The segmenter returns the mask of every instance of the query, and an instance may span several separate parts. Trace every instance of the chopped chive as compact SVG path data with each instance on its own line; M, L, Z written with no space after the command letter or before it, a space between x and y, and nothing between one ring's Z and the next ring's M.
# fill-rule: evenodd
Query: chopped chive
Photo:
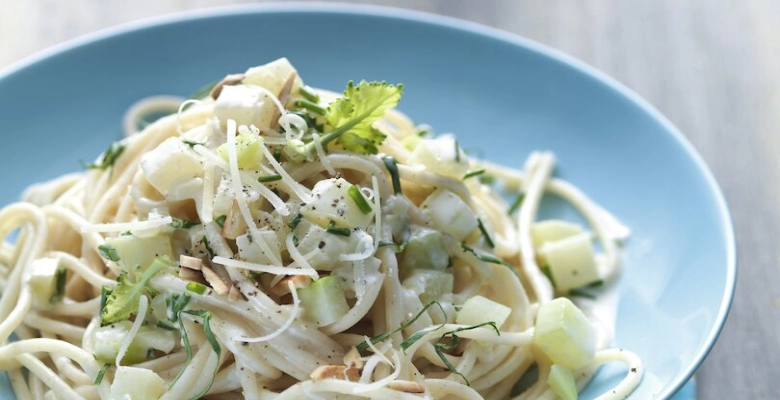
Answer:
M256 180L260 183L266 183L278 181L282 179L282 176L278 174L274 174L276 175L261 176Z
M272 155L273 157L276 161L281 162L281 158L283 153L283 148L280 146L278 146L273 150Z
M494 248L495 246L493 241L489 235L480 218L477 219L478 223L478 227L482 234L484 238L486 243L490 248Z
M166 310L168 318L173 322L178 322L179 313L184 309L188 303L191 297L188 293L184 293L180 295L176 294L166 298Z
M325 115L327 111L323 107L316 103L308 100L303 99L295 101L294 106L302 108L312 113L319 115Z
M463 178L463 181L472 177L479 176L485 173L487 171L484 169L480 169L472 171L471 171L465 174Z
M131 236L132 234L133 233L129 230L127 231L125 231L120 234L120 236Z
M100 255L104 258L114 262L117 262L121 259L116 249L112 245L104 244L97 247Z
M215 256L215 254L209 243L208 239L207 239L206 235L203 235L202 239L202 243L203 243L206 249L210 256L210 258L214 258Z
M106 372L112 365L111 363L105 363L98 372L94 381L95 386L96 385L100 385L101 384Z
M480 182L487 185L491 185L496 182L496 177L492 175L487 174L483 174L478 177Z
M494 256L489 255L478 252L474 249L464 243L460 243L461 247L463 251L472 253L478 260L489 263L495 264L502 265L508 268L518 279L522 281L521 277L514 267L510 264Z
M186 360L182 368L177 375L171 382L168 387L168 389L172 388L178 380L182 375L189 365L192 359L192 350L188 335L182 319L180 314L184 311L179 310L176 314L176 322L177 320L181 337L181 342L185 350L186 356Z
M379 247L391 246L393 249L395 253L400 253L404 251L408 243L409 242L406 242L399 244L386 240L380 240L378 244L378 248Z
M306 85L302 85L299 89L301 96L310 101L314 103L318 103L320 99L320 97L314 90L314 89Z
M172 222L169 224L172 228L177 229L189 229L195 226L200 225L198 224L200 223L184 219L174 218L173 218Z
M524 199L525 195L526 194L522 193L517 196L517 197L513 202L509 208L507 212L508 215L511 215L520 208Z
M332 234L346 237L350 236L351 232L349 228L343 228L345 227L340 228L336 226L334 221L331 220L328 225L326 229L326 232Z
M125 146L121 144L117 143L112 143L108 148L101 156L99 162L86 164L85 163L84 168L92 170L94 169L99 170L105 170L113 167L116 161L119 157L125 150Z
M416 127L416 132L419 137L424 137L430 134L432 130L430 126L426 125L420 125Z
M450 351L456 349L459 344L459 337L457 336L457 332L476 329L481 327L488 326L492 327L498 336L500 336L500 332L497 327L495 322L491 321L477 325L459 328L445 333L441 336L440 341L448 337L452 340L448 343L443 343L439 342L434 345L434 348L437 354L443 362L448 368L450 372L460 376L463 379L467 386L470 386L468 379L454 367L444 353L444 351Z
M444 316L444 320L446 321L446 313L440 303L436 301L432 301L425 305L420 312L419 312L409 321L403 324L398 328L392 331L381 334L373 337L369 339L372 344L375 344L383 341L389 338L394 334L408 328L410 326L434 304L438 306ZM358 351L362 352L368 349L368 343L364 341L357 346L356 347ZM408 339L403 342L406 343L410 339ZM409 344L405 349L412 344Z
M153 348L149 348L147 351L146 355L146 359L150 359L154 357L155 353L155 349Z
M365 214L369 214L373 210L371 206L367 201L357 186L353 185L347 190L348 194L354 201L357 205L360 210Z
M196 282L188 282L186 286L187 290L195 293L201 295L206 292L207 288L206 286L200 283Z
M212 316L211 312L203 310L189 310L182 312L195 316L201 317L203 320L203 326L206 339L216 354L218 360L221 354L221 347L213 333L213 332L210 326L210 320ZM210 381L206 387L201 392L194 396L194 398L200 398L208 392L214 383L217 373L220 367L218 362L214 370Z
M297 236L298 235L293 235L292 239L293 245L297 247L299 244L299 240Z
M113 291L112 289L104 285L101 289L100 307L100 311L99 315L103 315L104 314L104 310L107 303L107 300L111 295ZM105 326L102 322L101 320L101 326Z
M383 156L382 159L391 176L391 180L393 185L394 190L394 194L399 195L403 195L401 187L399 174L397 165L395 159L391 156Z
M156 324L157 327L162 329L172 331L176 330L176 328L171 326L166 323L162 321L158 321Z
M599 288L603 286L605 282L601 279L599 279L585 286L587 288Z
M297 227L301 220L302 220L303 216L300 212L297 212L293 217L288 224L289 228L293 230Z
M217 217L213 220L219 225L220 228L224 227L224 224L226 220L226 215L221 215Z
M456 163L461 161L460 156L460 148L459 143L456 139L454 142L455 158Z
M587 291L582 288L574 288L569 291L569 295L572 296L587 298L592 300L596 298L595 294L591 293Z
M194 141L183 139L182 138L182 142L190 147L191 148L195 148L193 147L197 145L201 145L205 146L205 143Z
M58 267L55 274L55 291L53 295L49 299L50 304L56 303L60 301L64 295L65 291L67 273L66 269L62 267Z

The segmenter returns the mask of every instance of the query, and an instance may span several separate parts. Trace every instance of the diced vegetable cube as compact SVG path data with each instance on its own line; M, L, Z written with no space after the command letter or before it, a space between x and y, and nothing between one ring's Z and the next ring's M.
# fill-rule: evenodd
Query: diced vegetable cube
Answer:
M545 257L557 289L562 292L567 292L571 289L591 284L599 280L597 265L591 242L590 233L581 233L564 239L544 244L539 254Z
M456 323L473 326L489 322L494 322L499 329L511 313L511 309L504 305L479 295L477 295L465 301L456 318Z
M435 139L422 139L416 143L412 155L412 162L423 165L430 171L445 176L461 180L468 171L469 167L468 158L458 145L454 137L450 135L442 135Z
M593 326L584 313L567 298L561 297L541 305L537 314L533 344L544 353L555 363L571 369L576 369L587 365L592 362L595 351L596 334Z
M165 382L160 376L150 369L122 366L117 369L110 390L110 398L113 400L122 400L129 399L133 400L150 399L159 399L165 392Z
M161 235L157 235L148 237L140 237L132 235L123 235L106 239L106 244L115 248L120 258L119 262L125 270L143 272L156 258L165 256L170 259L174 259L171 244L169 237Z
M177 137L170 137L154 149L143 155L140 164L148 182L158 191L165 196L170 188L189 180L196 176L202 175L203 171L203 166L193 151Z
M459 197L450 191L443 189L437 189L422 203L421 207L426 214L431 218L434 223L436 228L449 234L459 241L463 239L478 226L477 217L465 202Z
M553 364L549 375L547 381L551 388L561 400L576 400L578 396L575 380L571 371L567 368L561 365Z
M257 168L263 159L263 153L261 147L261 139L251 132L246 132L236 136L236 148L237 164L240 169L250 169ZM219 156L226 161L229 161L228 144L224 143L218 147L216 151Z
M564 239L582 232L582 228L578 225L562 220L545 220L533 224L530 232L534 248L538 250L544 243Z
M46 308L50 303L50 301L57 291L57 276L65 271L58 273L58 260L54 258L40 258L34 260L27 271L25 281L29 286L32 293L33 303L37 308Z
M365 228L371 221L373 217L374 212L364 213L356 203L349 197L348 190L353 185L341 177L335 179L328 179L317 182L312 189L312 196L314 200L302 206L300 210L304 217L316 223L322 227L326 227L332 220L337 226L350 228L359 227Z
M249 68L245 73L243 83L247 85L254 85L264 87L272 93L278 96L285 83L286 80L291 73L297 74L296 70L292 65L287 58L281 58L260 66ZM296 77L291 89L291 93L295 93L302 85L301 79Z
M403 254L403 266L410 269L425 269L444 270L449 264L450 257L448 252L442 239L442 235L439 231L425 228L417 228L412 233L409 239Z
M417 293L420 300L423 304L427 304L432 301L439 300L441 296L447 293L452 293L454 285L454 276L447 272L423 269L413 270L410 276L405 279L402 284L404 288L412 290Z
M332 276L325 276L313 282L306 288L298 289L298 294L306 318L314 322L319 327L328 325L338 320L349 311L349 306L346 300L343 288L340 285L338 277Z
M219 121L222 129L225 130L227 125L227 121L231 119L236 121L237 126L249 126L253 125L262 130L268 129L275 122L273 117L278 111L277 107L264 91L254 86L240 85L225 85L218 98L214 103L213 112Z
M174 348L176 341L175 334L171 331L160 329L152 329L142 328L133 339L127 351L120 362L124 365L135 364L146 360L150 349L158 350L168 353ZM132 323L128 321L125 321L98 328L95 331L93 344L96 358L101 362L114 363L123 342L129 333Z

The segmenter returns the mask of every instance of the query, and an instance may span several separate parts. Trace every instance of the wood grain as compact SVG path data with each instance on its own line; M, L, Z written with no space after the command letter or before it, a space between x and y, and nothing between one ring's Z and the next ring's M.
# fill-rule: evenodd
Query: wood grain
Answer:
M650 101L683 131L709 164L726 195L736 227L740 265L737 293L729 319L718 342L698 373L700 399L780 399L780 386L775 382L780 376L780 255L780 157L780 32L780 2L769 0L723 1L693 0L582 1L552 0L544 1L388 0L362 2L396 6L438 13L479 22L522 35L571 54L614 77ZM67 0L0 0L0 67L54 44L106 27L149 16L218 5L248 3L243 1L189 0Z

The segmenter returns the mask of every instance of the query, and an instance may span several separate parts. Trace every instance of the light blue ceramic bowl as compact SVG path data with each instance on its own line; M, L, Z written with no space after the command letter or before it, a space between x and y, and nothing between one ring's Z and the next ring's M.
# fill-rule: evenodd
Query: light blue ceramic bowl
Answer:
M432 15L372 7L305 5L289 5L226 9L175 16L138 23L79 39L12 66L0 75L0 131L5 147L0 161L4 174L0 205L14 201L26 185L80 168L79 160L90 160L120 135L120 118L134 100L154 94L186 95L213 79L286 55L310 85L339 90L349 80L378 79L404 83L407 89L400 108L414 119L458 134L464 147L481 148L488 159L519 167L528 153L536 148L553 150L561 161L556 174L576 184L634 230L624 252L624 271L619 284L621 297L616 330L616 344L639 353L648 368L646 377L631 399L668 398L688 380L716 340L732 300L736 269L733 229L723 197L706 165L681 134L651 106L613 80L571 58L527 40L478 25ZM623 373L617 365L603 368L581 398L590 399L613 385ZM0 398L12 397L7 381L0 383ZM543 212L569 212L551 202Z

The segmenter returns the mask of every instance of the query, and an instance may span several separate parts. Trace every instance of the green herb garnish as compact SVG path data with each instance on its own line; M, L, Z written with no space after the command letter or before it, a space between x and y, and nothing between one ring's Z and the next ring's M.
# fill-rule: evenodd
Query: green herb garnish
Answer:
M351 232L352 231L348 228L342 227L337 227L334 221L331 220L328 225L326 229L326 232L332 234L340 236L344 236L346 237L350 236Z
M137 313L139 300L142 295L154 294L154 290L148 286L149 281L159 272L165 269L173 267L173 263L169 258L165 257L157 257L136 282L134 282L127 276L127 271L123 271L117 278L117 285L111 292L107 298L101 313L101 326L113 323L128 320L132 314Z
M98 246L98 251L100 255L104 258L114 262L117 262L121 259L116 249L112 245L106 244Z
M262 176L260 177L256 180L260 183L266 183L278 181L282 179L282 176L278 174L274 174L276 175L272 175Z
M444 316L443 320L446 320L446 313L440 303L436 301L432 301L425 305L413 318L396 329L373 337L369 339L372 344L376 344L388 339L394 334L404 330L411 326L417 319L427 311L430 307L434 305L438 306ZM367 350L369 346L367 342L363 341L356 347L358 351L362 352ZM403 342L405 343L410 339L408 339Z
M94 381L95 386L96 385L100 385L102 382L107 371L112 365L111 363L105 363L98 372Z
M507 212L507 214L511 216L513 214L519 209L523 202L525 195L524 193L520 193L516 198L510 206Z
M297 227L301 220L302 220L303 216L300 212L297 212L293 217L290 221L289 220L288 226L293 230Z
M360 210L365 214L369 214L373 209L363 195L358 187L353 185L347 190L348 194L357 205Z
M98 162L83 165L86 169L95 170L105 170L113 167L117 160L125 150L125 145L117 143L112 143L108 148L101 156Z
M314 89L306 85L304 85L299 88L299 92L302 97L309 101L314 103L318 103L320 99L320 96L316 93Z
M187 290L195 293L201 295L206 292L207 288L206 286L200 283L196 282L188 282L186 286Z
M391 180L393 185L394 190L394 194L399 195L403 195L400 182L400 178L396 161L392 156L383 156L382 159L391 176Z
M463 178L463 180L464 180L477 176L479 176L485 173L486 172L485 169L479 169L477 170L471 171L465 174Z
M484 238L486 243L490 248L494 248L495 246L493 241L489 235L480 218L477 219L478 223L478 227Z
M327 110L315 102L305 99L301 99L294 102L294 105L299 108L305 109L311 113L321 116L323 116L326 114Z
M220 228L224 227L224 224L226 220L226 215L220 215L214 219L215 223L217 223Z
M177 229L189 229L195 226L200 225L198 224L200 223L184 219L174 218L173 218L171 223L169 224L172 228Z

